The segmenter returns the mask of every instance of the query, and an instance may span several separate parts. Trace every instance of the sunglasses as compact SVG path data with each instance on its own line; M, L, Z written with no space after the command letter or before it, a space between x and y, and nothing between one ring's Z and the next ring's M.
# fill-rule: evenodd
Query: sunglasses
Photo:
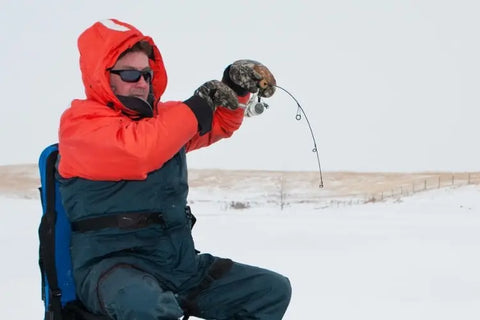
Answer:
M153 76L153 71L149 70L145 71L135 70L109 70L110 72L111 73L119 75L122 81L131 83L138 82L142 76L146 82L150 82Z

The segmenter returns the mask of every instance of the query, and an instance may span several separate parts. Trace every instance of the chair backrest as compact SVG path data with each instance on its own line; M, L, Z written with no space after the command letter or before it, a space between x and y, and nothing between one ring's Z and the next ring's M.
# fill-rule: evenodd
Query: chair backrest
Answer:
M42 296L45 306L45 319L60 319L54 313L61 313L62 308L69 302L76 300L76 293L75 286L72 274L72 268L70 252L70 238L71 230L70 225L61 201L57 180L55 176L58 151L58 144L53 144L44 149L39 159L39 167L41 184L40 191L43 213L39 229L40 250L39 255L39 262L42 275Z

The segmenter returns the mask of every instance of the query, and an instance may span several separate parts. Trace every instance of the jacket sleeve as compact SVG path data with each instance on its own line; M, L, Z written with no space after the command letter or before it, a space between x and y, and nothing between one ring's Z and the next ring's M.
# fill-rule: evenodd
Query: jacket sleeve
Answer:
M61 118L59 132L59 145L60 161L58 167L60 175L66 178L79 177L87 179L112 181L125 180L142 180L146 178L148 173L159 168L174 155L197 134L198 124L193 112L184 104L180 102L174 102L164 103L153 118L147 118L137 121L131 119L119 112L87 100L75 100L70 108L65 111Z
M238 130L242 123L244 118L244 108L239 108L235 110L230 110L223 107L218 107L215 111L213 118L211 131L201 136L198 132L186 145L186 150L187 152L204 147L208 146L224 138L229 138L237 130ZM239 104L246 104L248 101L250 96L249 94L245 96L239 97Z

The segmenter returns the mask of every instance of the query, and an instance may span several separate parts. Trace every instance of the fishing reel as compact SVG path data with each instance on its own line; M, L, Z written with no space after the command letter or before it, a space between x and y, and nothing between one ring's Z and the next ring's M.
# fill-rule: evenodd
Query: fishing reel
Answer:
M245 117L250 117L259 115L263 113L265 109L269 109L269 105L261 100L261 97L254 93L247 103L245 107Z

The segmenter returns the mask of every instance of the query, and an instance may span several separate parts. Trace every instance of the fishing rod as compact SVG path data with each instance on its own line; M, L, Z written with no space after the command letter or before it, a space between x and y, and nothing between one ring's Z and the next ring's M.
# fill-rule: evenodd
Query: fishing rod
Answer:
M299 122L302 118L302 114L306 121L313 141L313 147L312 152L315 153L318 166L319 176L319 182L320 180L319 188L323 188L324 186L321 166L319 154L315 137L312 127L308 118L304 110L298 101L289 91L284 88L277 85L272 85L275 87L282 90L290 96L294 100L297 105L297 112L295 118ZM269 108L268 104L262 101L260 95L254 94L248 103L245 110L245 116L249 117L261 114L264 110ZM260 83L259 86L261 87L266 86L266 84Z

